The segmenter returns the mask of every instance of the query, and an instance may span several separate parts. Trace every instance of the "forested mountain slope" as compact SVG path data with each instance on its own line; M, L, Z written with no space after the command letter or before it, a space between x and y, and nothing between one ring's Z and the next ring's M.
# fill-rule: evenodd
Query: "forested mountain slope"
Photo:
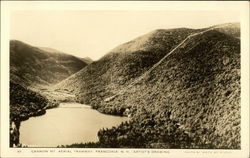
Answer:
M77 95L77 99L76 100L82 103L90 104L96 108L101 109L102 103L106 100L112 99L113 96L121 92L123 88L129 86L139 77L149 70L152 66L158 62L185 39L189 35L207 30L212 28L218 31L234 37L240 37L239 23L230 23L228 24L223 24L214 26L207 28L194 30L194 29L181 28L177 29L170 29L166 30L162 29L156 30L121 45L113 49L101 59L92 63L75 74L64 80L55 86L56 89L71 91ZM105 113L120 114L124 112L124 108L120 109L115 109L115 111L110 111L106 109Z
M75 74L71 76L65 80L56 85L56 88L59 89L71 91L77 94L77 100L83 103L91 104L93 106L97 106L101 104L99 103L109 96L111 96L117 92L121 87L126 87L130 83L136 78L141 75L156 63L172 49L185 38L195 30L190 29L181 28L179 29L161 30L157 30L149 33L136 39L121 45L114 49L99 60L92 63Z
M194 36L189 39L164 60L149 73L133 86L123 89L122 92L111 100L102 103L100 111L115 111L122 108L127 108L132 116L129 124L124 124L116 129L100 131L100 137L104 144L108 144L124 146L175 148L240 148L240 40L231 36L213 30ZM138 144L132 142L142 142ZM113 138L108 139L108 136Z

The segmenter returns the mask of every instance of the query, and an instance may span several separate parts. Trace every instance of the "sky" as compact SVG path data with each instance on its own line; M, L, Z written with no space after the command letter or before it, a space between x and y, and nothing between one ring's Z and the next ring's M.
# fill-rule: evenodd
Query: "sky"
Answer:
M44 47L48 47L79 57L89 57L96 61L115 47L121 44L132 40L137 37L157 29L163 29L183 27L192 28L201 28L223 23L232 22L239 22L239 12L231 10L217 11L79 11L75 10L69 11L35 11L15 11L11 12L10 21L10 39L19 40L34 46Z

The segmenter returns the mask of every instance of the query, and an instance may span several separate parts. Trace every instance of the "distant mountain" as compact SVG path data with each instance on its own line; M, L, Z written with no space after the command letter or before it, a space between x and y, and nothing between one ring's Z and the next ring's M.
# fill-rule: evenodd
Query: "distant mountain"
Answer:
M10 40L10 80L15 83L17 83L23 86L27 87L46 86L57 83L78 71L87 65L84 61L74 56L66 54L50 48L40 48L29 45L20 41L14 40Z
M92 63L94 61L89 57L84 57L86 58L81 58L81 60L88 64Z
M42 50L49 53L56 53L59 54L57 53L66 54L64 53L63 53L60 51L53 48L45 47L36 47L39 48L41 50Z

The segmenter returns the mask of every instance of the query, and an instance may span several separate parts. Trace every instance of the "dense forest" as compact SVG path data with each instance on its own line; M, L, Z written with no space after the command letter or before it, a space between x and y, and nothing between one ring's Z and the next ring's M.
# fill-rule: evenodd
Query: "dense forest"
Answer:
M41 114L45 113L45 108L48 103L48 100L39 94L33 91L27 89L17 84L10 82L10 96L11 94L10 101L10 119L14 121L17 120L24 120L29 118L29 116L38 115L36 114Z

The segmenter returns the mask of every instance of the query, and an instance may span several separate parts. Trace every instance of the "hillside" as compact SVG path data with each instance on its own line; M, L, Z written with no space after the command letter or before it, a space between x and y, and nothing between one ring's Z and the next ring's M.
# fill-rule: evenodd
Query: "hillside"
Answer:
M190 29L181 28L177 29L163 30L163 29L154 31L114 48L111 52L107 54L99 60L92 63L80 71L61 82L55 86L56 89L67 90L76 93L78 101L83 103L90 104L94 107L97 108L103 100L109 96L114 94L120 89L130 84L134 79L138 77L146 71L153 65L156 63L180 42L195 30Z
M141 80L132 86L123 89L122 92L111 100L102 103L100 111L115 111L122 108L126 108L132 116L129 124L124 124L115 129L105 130L100 131L99 135L100 141L98 145L104 145L123 147L141 147L164 148L227 148L240 149L240 40L214 30L194 36L188 40L154 68L151 72L146 74Z
M12 82L20 84L26 87L32 87L47 86L51 84L55 84L71 75L86 66L87 64L80 59L71 55L68 55L49 48L40 48L31 46L20 41L14 40L10 40L10 79Z

